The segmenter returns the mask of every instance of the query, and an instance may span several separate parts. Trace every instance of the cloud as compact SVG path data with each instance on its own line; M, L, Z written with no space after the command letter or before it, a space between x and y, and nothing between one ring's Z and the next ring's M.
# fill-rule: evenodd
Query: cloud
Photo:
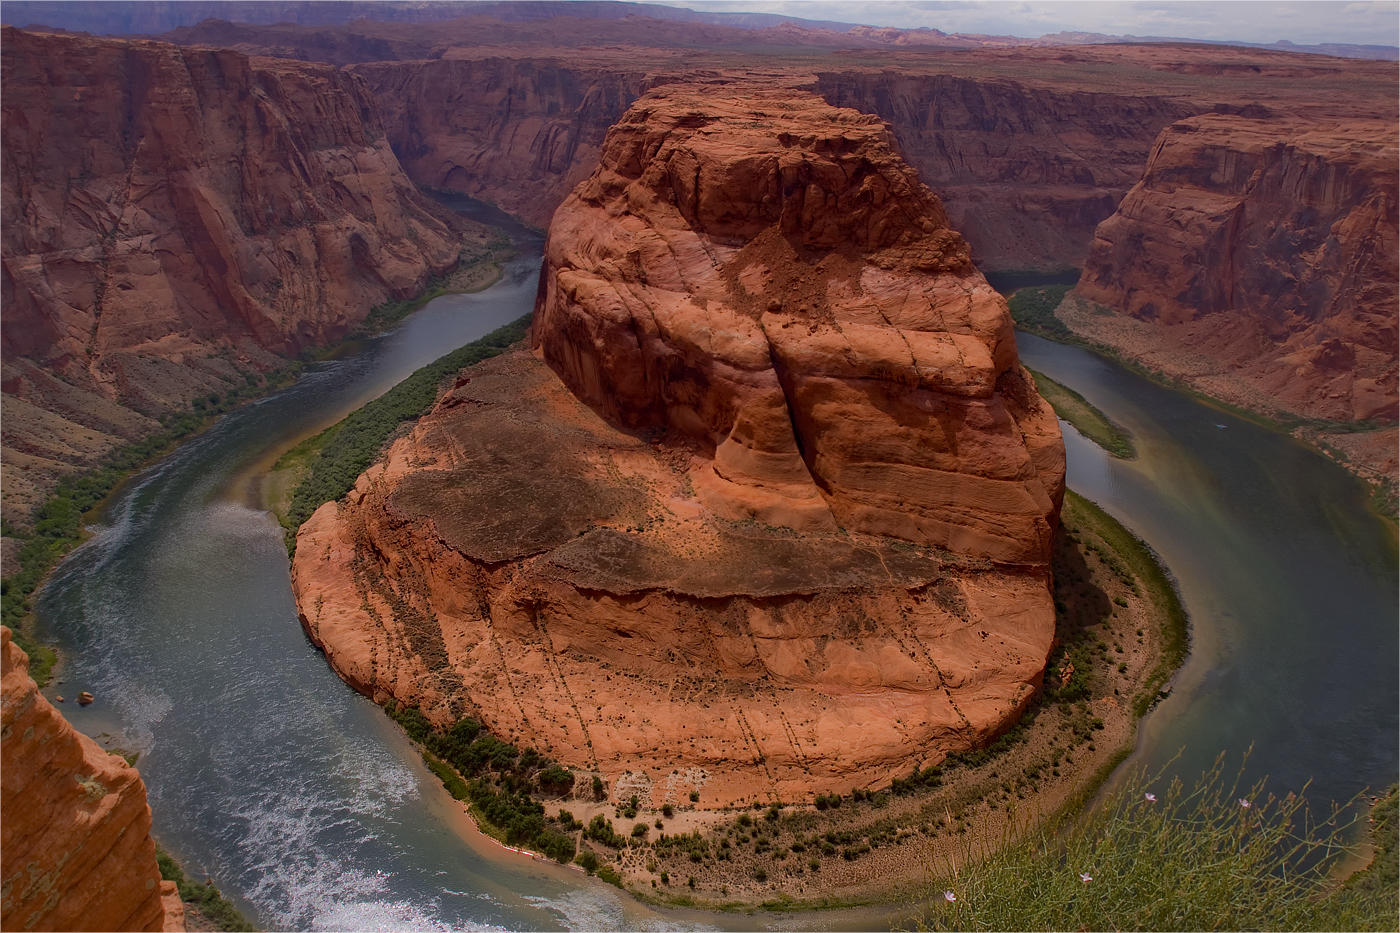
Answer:
M909 28L928 27L949 31L1033 37L1063 31L1269 43L1284 38L1298 44L1337 43L1400 45L1400 3L1327 0L1122 0L892 0L888 2L853 2L849 0L659 0L671 5L706 11L779 13L802 18Z

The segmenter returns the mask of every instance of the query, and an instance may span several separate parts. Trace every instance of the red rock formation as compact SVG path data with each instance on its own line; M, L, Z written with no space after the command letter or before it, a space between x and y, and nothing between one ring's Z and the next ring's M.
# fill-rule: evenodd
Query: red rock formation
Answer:
M28 657L12 642L9 628L0 627L0 815L0 926L7 930L184 930L184 914L174 882L162 881L157 867L145 787L138 773L121 759L104 751L92 740L78 733L40 693L28 673Z
M560 60L523 60L493 56L479 60L444 60L428 62L378 62L354 66L351 70L365 78L381 110L386 131L406 171L418 184L463 192L489 201L543 229L566 194L594 171L605 134L635 100L654 84L665 80L625 67L577 67Z
M872 785L990 738L1015 718L1039 685L1055 628L1046 567L1065 463L1055 418L1020 370L1005 304L969 264L966 244L946 224L937 200L898 158L882 123L789 87L663 87L640 99L607 137L600 169L558 211L550 235L533 340L564 381L524 351L464 372L435 408L343 502L323 505L300 530L292 577L304 626L332 664L359 691L416 704L440 724L470 712L513 741L536 746L572 766L627 780L655 804L699 784L703 806Z
M1110 215L1125 192L1138 180L1150 143L1165 125L1199 110L1201 104L1162 95L1151 87L1075 88L1038 86L1025 80L1045 75L1018 75L1014 65L1005 76L992 77L918 73L822 71L815 87L831 104L877 114L891 125L906 157L946 206L951 223L971 242L978 267L987 270L1080 267L1095 226Z
M275 356L339 338L378 302L411 295L459 257L461 229L415 190L397 164L362 80L338 69L165 44L26 33L6 26L3 32L3 168L1 196L7 466L43 491L63 467L92 461L89 452L71 450L75 441L96 450L151 431L152 416L276 363ZM63 381L59 385L18 358L27 358ZM33 442L11 437L11 421ZM44 463L12 459L11 448Z
M1351 121L1343 125L1255 120L1213 115L1182 120L1162 131L1142 179L1124 199L1116 214L1099 226L1077 294L1152 325L1156 356L1185 351L1204 363L1189 374L1193 379L1227 378L1264 397L1263 407L1336 420L1397 417L1398 277L1397 151L1394 120Z
M1008 561L1045 562L1063 480L1063 454L1057 429L1020 370L1006 304L971 265L967 243L949 227L938 200L899 158L884 123L784 87L775 90L670 86L651 92L610 132L598 171L559 208L551 228L533 338L542 355L581 399L629 428L670 427L715 450L714 468L695 477L702 498L718 513L807 530L858 529Z

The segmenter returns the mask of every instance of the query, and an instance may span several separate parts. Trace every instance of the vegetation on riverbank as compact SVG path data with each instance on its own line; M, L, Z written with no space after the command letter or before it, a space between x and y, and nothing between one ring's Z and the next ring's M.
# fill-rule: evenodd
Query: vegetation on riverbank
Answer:
M919 930L1116 929L1153 930L1218 929L1320 929L1395 930L1397 918L1395 787L1376 808L1373 836L1377 856L1370 868L1338 888L1331 879L1332 856L1347 849L1346 832L1353 823L1338 812L1315 822L1302 796L1272 797L1261 782L1247 787L1226 775L1222 758L1189 789L1181 781L1133 775L1090 812L1033 830L1025 839L981 852L967 851L929 884Z
M124 479L170 451L182 441L210 426L219 416L248 401L265 395L296 380L306 361L299 359L266 373L248 372L243 382L193 399L188 410L167 413L161 419L161 431L108 452L95 467L63 477L50 497L34 513L33 528L22 529L5 522L0 534L15 544L18 569L0 581L0 623L11 628L15 643L31 657L31 675L41 687L48 683L57 660L55 649L36 640L31 619L32 596L52 569L84 539L84 517L106 499ZM348 340L387 329L435 297L448 292L472 291L489 286L499 274L497 263L511 256L510 240L498 231L481 251L463 255L453 271L431 279L423 292L414 298L377 305Z
M1359 434L1393 427L1393 423L1378 420L1342 421L1306 417L1277 410L1267 413L1244 407L1204 393L1183 381L1122 354L1112 347L1084 337L1073 331L1057 316L1056 310L1074 286L1068 284L1022 288L1009 296L1008 301L1013 321L1018 329L1052 341L1078 346L1114 361L1120 365L1162 386L1185 393L1204 404L1270 430L1287 434L1316 449L1360 477L1367 485L1372 511L1394 524L1400 512L1400 491L1391 477L1374 478L1351 468L1346 453L1324 439L1324 435Z
M296 530L324 503L340 499L352 488L356 479L379 455L386 441L405 422L415 420L430 410L436 400L440 384L461 369L495 356L525 337L531 320L529 314L424 366L384 394L347 416L341 423L290 451L273 470L279 470L293 453L305 463L306 474L291 496L283 520L289 553L295 551Z
M495 283L500 277L500 264L514 256L510 238L498 230L494 230L491 239L481 248L470 253L462 252L455 268L439 276L432 276L419 294L411 298L388 301L372 308L361 323L351 333L348 339L360 338L384 332L395 326L410 314L422 308L433 299L449 293L465 293L479 291Z
M1123 459L1133 459L1137 454L1128 434L1077 392L1034 370L1029 370L1041 395L1051 406L1059 418L1067 422L1079 432L1114 456Z
M555 836L576 847L576 863L644 900L666 905L728 910L787 910L851 906L918 890L920 860L926 851L957 852L972 839L999 839L1011 814L1029 806L1051 816L1080 808L1130 749L1136 721L1159 695L1162 682L1185 655L1186 618L1167 577L1144 545L1091 503L1071 494L1066 501L1054 564L1057 634L1062 646L1045 677L1045 687L1020 723L987 746L953 754L934 766L914 768L883 786L861 787L798 801L766 802L750 810L706 811L644 795L628 797L626 774L612 787L585 773L569 789L542 786L543 759L530 761L533 771L518 775L511 745L492 763L496 743L474 722L435 731L418 710L388 707L405 731L425 748L425 760L456 798L469 802L482 830L504 843L568 857L567 847L551 852L539 840Z
M437 730L418 708L401 706L391 700L384 705L385 712L423 749L424 761L456 799L471 803L471 809L483 831L507 845L527 847L564 864L574 858L577 848L571 833L578 829L571 815L546 816L543 804L532 797L532 792L556 797L569 794L574 789L575 775L530 747L522 750L489 734L479 721L469 718L460 720L447 730Z
M247 374L244 383L195 399L189 410L169 413L161 419L162 431L108 452L97 467L61 478L53 494L35 511L33 527L26 530L4 525L3 536L18 542L17 571L0 581L0 622L12 629L15 641L31 658L31 675L41 687L49 681L57 656L54 650L34 639L31 615L33 594L54 566L84 539L84 517L101 504L125 478L166 453L183 440L203 430L224 412L292 381L302 371L300 362L293 362L284 368L263 375Z
M163 879L176 882L181 899L186 906L187 919L192 911L197 911L209 926L196 926L191 929L208 929L238 933L257 930L230 901L224 898L211 879L204 884L199 884L187 878L182 868L167 851L158 845L156 854L158 866Z

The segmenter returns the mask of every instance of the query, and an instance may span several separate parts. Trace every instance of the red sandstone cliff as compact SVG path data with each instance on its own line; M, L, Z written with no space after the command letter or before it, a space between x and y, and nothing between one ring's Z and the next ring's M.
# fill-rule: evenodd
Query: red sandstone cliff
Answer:
M275 356L339 338L376 303L411 295L457 260L464 228L420 195L399 167L380 126L372 98L359 78L330 66L248 58L235 52L179 48L165 43L32 34L6 27L3 32L3 173L0 179L6 473L33 502L61 471L155 427L149 417L243 378L245 371L275 364ZM8 495L7 517L23 512Z
M381 109L386 132L407 173L421 185L460 191L489 201L541 228L547 227L555 209L575 186L593 172L604 136L638 96L655 84L671 79L624 67L576 67L562 60L520 60L504 56L473 60L445 60L426 62L378 62L354 66L352 70L365 79Z
M292 578L304 627L339 672L360 691L416 704L439 723L467 714L576 768L628 781L655 805L697 786L703 807L874 784L990 738L1018 716L1040 681L1055 628L1046 561L1065 469L1056 420L1020 369L1005 304L969 263L966 243L948 227L937 199L899 159L881 122L772 81L766 85L665 86L642 97L607 136L598 170L564 203L551 226L533 342L558 375L523 350L462 373L436 406L342 502L323 505L299 531Z
M1162 127L1200 109L1200 103L1162 95L1147 87L1077 89L1039 86L1014 79L1014 69L1005 77L883 72L821 72L814 88L832 104L877 114L890 124L908 160L944 203L951 223L970 241L979 268L993 270L1080 266L1094 230L1140 176L1146 152Z
M1336 420L1397 417L1398 226L1396 125L1393 120L1351 121L1339 124L1264 121L1213 115L1180 121L1162 131L1142 179L1097 231L1077 294L1144 322L1150 348L1130 335L1094 334L1175 373L1197 381L1208 392L1256 407ZM1174 354L1189 357L1190 365L1165 359Z
M0 925L4 930L185 930L183 909L174 882L162 881L157 867L145 787L137 771L75 730L41 694L28 674L28 657L11 642L10 630L0 626L0 837Z
M1041 402L1021 373L1006 304L973 267L966 242L950 228L938 199L901 160L881 120L835 107L808 93L721 84L711 93L689 86L662 87L641 99L609 134L598 170L555 212L533 332L534 345L580 399L628 428L671 427L715 451L714 468L695 477L703 501L718 513L810 530L857 529L1007 561L1044 563L1064 478L1058 429L1043 423Z

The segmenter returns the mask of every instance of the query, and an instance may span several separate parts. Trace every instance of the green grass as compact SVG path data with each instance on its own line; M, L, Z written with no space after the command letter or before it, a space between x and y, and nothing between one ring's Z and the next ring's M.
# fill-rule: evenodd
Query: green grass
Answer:
M181 867L163 848L157 845L157 863L163 879L176 882L182 901L197 908L211 924L219 930L234 933L258 930L238 910L233 904L222 896L213 883L199 884L187 878Z
M1224 774L1223 757L1191 787L1135 774L1083 816L1044 828L988 854L968 851L960 865L933 877L918 928L936 930L1008 930L1123 929L1146 930L1235 929L1397 929L1397 882L1392 861L1381 862L1337 892L1329 877L1332 856L1344 851L1348 822L1337 815L1315 821L1301 797L1276 798L1266 793L1263 781L1248 787ZM1394 853L1394 793L1386 835L1388 860Z
M352 488L356 479L379 455L386 441L402 423L420 418L435 404L440 383L461 369L497 355L524 338L530 324L530 314L456 350L421 368L378 398L355 411L331 430L335 432L310 462L308 473L292 494L284 523L289 552L295 552L295 532L322 504L340 499Z
M1077 392L1034 370L1029 370L1041 395L1052 407L1058 417L1067 422L1083 435L1114 456L1123 459L1132 459L1137 455L1129 435Z
M1020 289L1009 296L1008 303L1013 321L1018 328L1046 338L1063 342L1073 342L1077 339L1065 324L1056 317L1055 311L1073 285L1049 285Z

